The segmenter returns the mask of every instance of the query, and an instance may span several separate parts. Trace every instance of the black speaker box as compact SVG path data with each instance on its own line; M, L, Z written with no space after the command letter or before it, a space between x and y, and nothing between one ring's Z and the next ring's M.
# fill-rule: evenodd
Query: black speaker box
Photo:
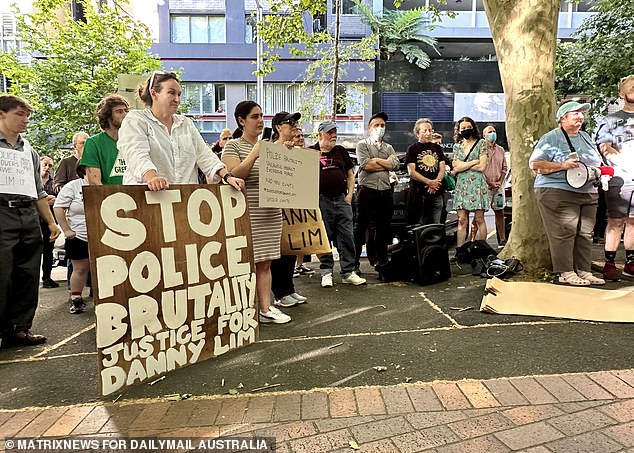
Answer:
M416 263L413 274L414 281L422 285L427 285L442 282L448 280L451 276L446 234L444 225L440 224L432 224L430 225L417 226L409 230L409 238L415 249L415 259Z

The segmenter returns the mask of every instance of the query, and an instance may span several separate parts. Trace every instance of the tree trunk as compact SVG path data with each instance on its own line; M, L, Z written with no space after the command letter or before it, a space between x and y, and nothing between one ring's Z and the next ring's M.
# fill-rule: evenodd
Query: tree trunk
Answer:
M511 153L513 224L508 243L500 255L504 258L513 256L518 258L529 272L535 272L541 269L552 269L549 248L533 190L534 175L528 167L528 160L535 144L543 134L554 127L555 106L554 83L554 69L558 16L560 0L484 0L485 7L496 51L506 102L506 132Z

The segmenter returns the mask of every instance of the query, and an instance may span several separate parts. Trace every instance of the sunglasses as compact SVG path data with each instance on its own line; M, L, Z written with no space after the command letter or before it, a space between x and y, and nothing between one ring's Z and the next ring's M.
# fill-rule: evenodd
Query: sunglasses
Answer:
M148 86L148 90L151 90L154 84L155 77L157 74L162 75L166 74L168 73L164 71L160 71L156 70L158 71L153 71L153 72L150 78Z

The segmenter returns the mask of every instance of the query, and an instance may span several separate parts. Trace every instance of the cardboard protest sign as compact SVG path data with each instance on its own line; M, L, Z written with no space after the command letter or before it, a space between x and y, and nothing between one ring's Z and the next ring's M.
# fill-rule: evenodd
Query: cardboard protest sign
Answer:
M256 290L249 217L244 194L228 186L171 185L169 190L151 192L144 186L84 186L84 195L95 306L97 344L101 392L106 395L131 385L153 379L166 372L205 360L257 341L259 332L255 302Z
M282 215L283 219L282 226L282 230L281 251L282 255L309 254L325 254L331 251L329 241L320 210L298 209L282 209Z
M259 175L259 207L295 208L317 209L319 205L319 152L315 150L296 147L289 149L283 145L271 143L267 141L261 141Z
M17 151L12 149L0 148L0 193L15 195L22 195L34 198L37 198L37 194L34 177L34 167L30 145L25 145L25 151Z
M145 108L145 104L136 96L136 90L139 84L140 84L147 80L147 76L135 74L119 74L117 77L117 93L123 97L128 101L130 108L135 109L141 109Z

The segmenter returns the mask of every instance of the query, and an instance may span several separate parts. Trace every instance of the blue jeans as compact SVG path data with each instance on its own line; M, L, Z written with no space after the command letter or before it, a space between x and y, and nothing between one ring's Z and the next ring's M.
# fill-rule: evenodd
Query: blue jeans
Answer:
M333 244L335 244L339 254L340 260L341 274L344 278L350 275L354 271L355 251L353 232L353 221L352 206L346 202L343 195L334 197L330 197L320 194L319 203L321 213L329 240ZM320 256L320 268L322 276L333 272L334 264L332 253Z

